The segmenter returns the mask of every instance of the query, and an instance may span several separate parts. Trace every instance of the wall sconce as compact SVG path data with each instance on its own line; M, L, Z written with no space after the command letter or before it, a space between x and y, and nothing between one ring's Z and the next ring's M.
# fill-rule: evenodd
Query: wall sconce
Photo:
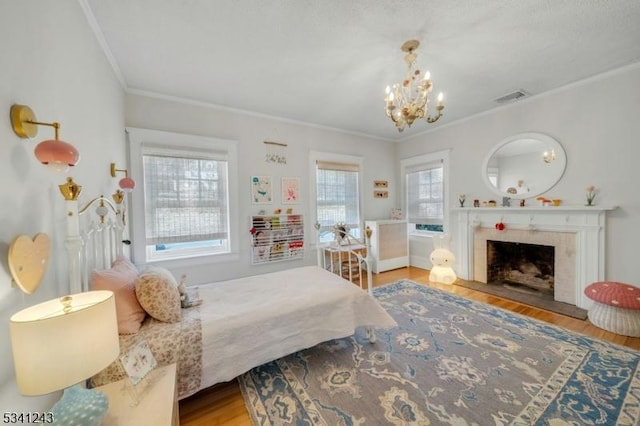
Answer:
M127 169L117 169L115 163L111 163L110 168L110 173L112 177L116 177L116 172L124 172L125 175L126 176L119 181L119 187L125 192L132 192L135 186L135 182L133 178L128 177L128 173Z
M12 128L17 135L22 138L34 138L37 134L37 126L41 125L53 127L55 132L55 138L43 141L38 144L34 151L36 157L41 163L61 172L67 171L70 166L75 166L79 160L79 153L75 147L69 143L59 140L58 136L60 125L58 122L49 123L36 121L35 114L28 106L15 104L11 108L10 113Z

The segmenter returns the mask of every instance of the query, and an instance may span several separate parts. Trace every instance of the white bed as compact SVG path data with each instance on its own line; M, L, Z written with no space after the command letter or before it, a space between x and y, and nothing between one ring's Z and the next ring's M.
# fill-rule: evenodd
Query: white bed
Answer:
M199 287L199 292L204 302L201 313L203 348L203 387L230 380L254 367L324 341L351 335L360 327L392 327L397 324L369 294L347 281L317 266L307 266Z
M368 333L372 338L371 328L388 328L396 326L395 322L372 296L370 275L367 291L319 266L306 266L270 273L203 285L188 290L202 300L201 305L182 310L182 320L176 323L166 323L147 317L137 334L120 335L121 353L143 340L148 342L155 357L160 365L178 363L178 395L180 399L217 383L228 381L252 368L286 355L328 340L349 336L357 332ZM79 224L80 215L76 204L67 204L75 223L69 224L68 246L71 261L72 283L87 287L88 268L107 268L111 260L123 253L118 244L122 237L122 226L119 215L112 221L92 223L84 231ZM116 362L92 379L94 385L98 386L124 377L123 368ZM115 213L119 210L117 206L112 206ZM358 262L367 263L360 256Z

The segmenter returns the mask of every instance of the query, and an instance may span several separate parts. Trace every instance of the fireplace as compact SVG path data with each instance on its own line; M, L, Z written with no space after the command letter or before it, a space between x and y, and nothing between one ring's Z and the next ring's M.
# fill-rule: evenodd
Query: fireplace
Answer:
M546 295L554 295L554 278L555 250L554 246L504 241L487 240L487 247L486 251L487 259L487 285L504 285L513 287L517 289L528 289Z
M454 250L456 257L456 264L454 268L459 278L480 283L488 283L487 252L487 241L493 241L539 245L553 247L553 273L548 273L544 267L537 266L541 271L541 275L553 275L553 299L586 309L590 307L591 301L584 296L584 290L590 283L604 280L606 212L614 207L591 206L527 207L521 208L516 207L472 208L454 208L457 218L457 223ZM506 226L502 229L496 229L496 223L502 223Z
M533 230L508 229L501 231L485 228L478 228L474 230L473 241L473 280L483 283L489 283L490 278L489 257L489 241L493 242L494 247L496 243L511 244L510 251L518 252L522 266L531 276L529 283L537 283L541 288L543 280L550 280L541 276L552 275L553 289L545 292L552 295L554 300L576 305L576 269L577 265L576 248L576 234L569 232L556 232ZM547 254L535 254L536 251L544 251L531 246L544 246L553 251L553 255ZM512 265L512 269L519 270L519 265ZM541 265L540 258L544 258L545 265ZM539 275L535 269L541 270ZM538 280L532 279L537 275ZM514 271L511 275L518 275ZM523 248L517 250L513 247Z

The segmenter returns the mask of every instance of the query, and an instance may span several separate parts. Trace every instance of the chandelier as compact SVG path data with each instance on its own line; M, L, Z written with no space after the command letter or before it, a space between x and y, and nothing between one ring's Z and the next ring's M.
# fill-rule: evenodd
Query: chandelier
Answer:
M417 56L414 51L419 45L419 41L415 40L409 40L402 45L401 50L407 53L404 60L407 64L407 73L402 83L397 83L392 86L386 86L385 109L386 115L390 118L397 127L398 131L402 132L406 126L410 127L417 118L424 119L429 123L434 123L442 116L443 104L443 93L439 94L437 100L437 114L433 116L428 115L429 94L430 94L432 87L429 70L422 76L420 70L414 67Z

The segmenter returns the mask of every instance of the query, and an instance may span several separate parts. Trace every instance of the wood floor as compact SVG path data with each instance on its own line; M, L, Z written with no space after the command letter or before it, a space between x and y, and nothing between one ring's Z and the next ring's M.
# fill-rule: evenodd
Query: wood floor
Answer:
M373 275L374 286L386 284L405 278L427 285L442 289L458 295L506 309L540 320L549 322L580 333L636 349L640 349L640 338L634 338L617 335L600 329L594 326L587 320L581 320L554 313L454 285L450 286L428 283L428 277L429 271L412 267L408 267ZM251 426L251 421L247 411L237 382L233 380L202 391L180 402L180 425L185 426L206 426L216 425Z

